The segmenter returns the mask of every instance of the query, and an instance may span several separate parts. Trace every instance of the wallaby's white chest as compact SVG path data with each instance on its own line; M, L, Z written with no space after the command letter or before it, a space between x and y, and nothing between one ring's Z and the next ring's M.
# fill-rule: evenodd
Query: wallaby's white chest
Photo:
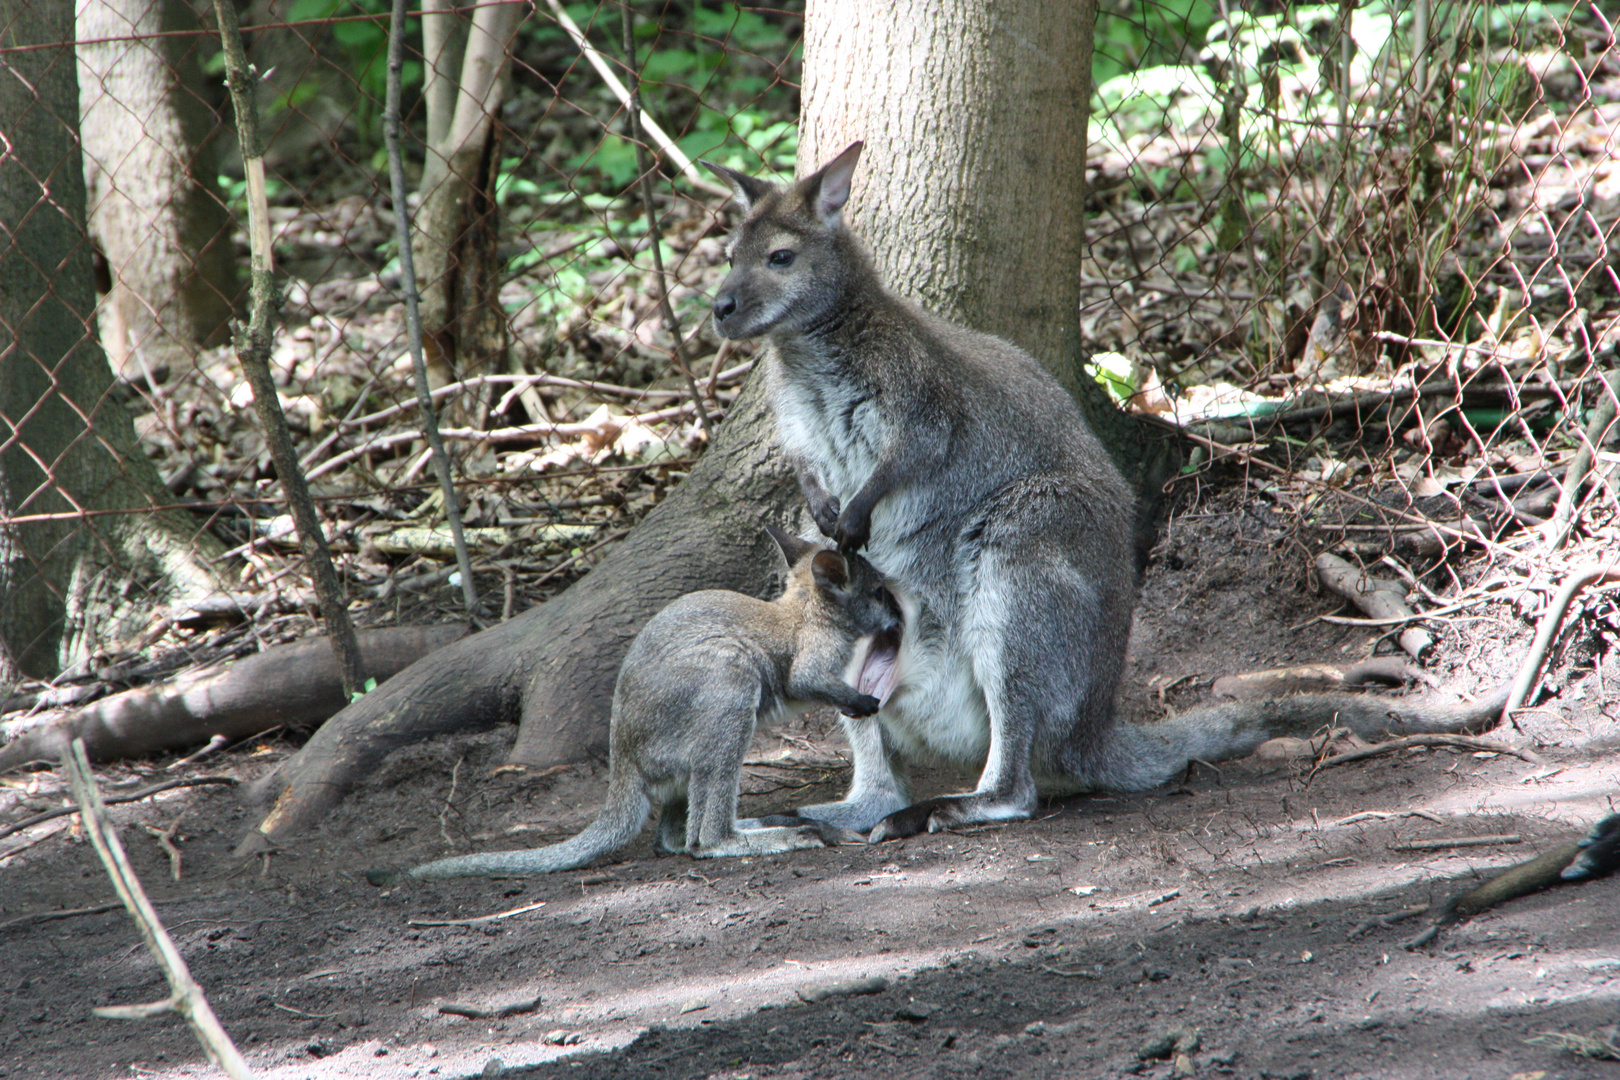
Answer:
M769 387L781 442L786 451L811 464L827 490L844 501L860 489L876 466L882 441L881 421L873 403L842 382L806 379L789 371L780 359L772 358Z

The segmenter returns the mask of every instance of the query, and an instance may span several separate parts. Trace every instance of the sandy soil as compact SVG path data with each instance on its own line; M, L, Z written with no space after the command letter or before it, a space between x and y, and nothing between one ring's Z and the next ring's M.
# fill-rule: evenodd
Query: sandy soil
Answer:
M258 862L235 862L228 849L255 818L228 789L192 787L115 809L136 868L223 1023L261 1075L274 1078L522 1076L724 1078L1151 1076L1318 1077L1615 1077L1620 1067L1528 1041L1542 1032L1584 1033L1620 1024L1620 886L1615 879L1522 898L1443 934L1432 948L1404 951L1421 918L1353 935L1368 917L1439 899L1497 867L1522 860L1609 812L1620 788L1620 726L1606 714L1601 676L1571 648L1550 681L1560 692L1514 742L1535 746L1545 763L1445 749L1390 755L1331 770L1230 763L1144 796L1083 798L1048 806L1028 824L766 858L703 862L653 855L647 836L618 864L526 882L471 881L373 889L360 871L463 850L552 841L585 823L601 795L600 765L533 780L491 775L511 731L438 742L400 753L321 830ZM114 901L93 851L64 817L0 843L0 982L0 1078L216 1076L179 1020L103 1021L90 1008L165 997L163 979L122 909L49 921L11 920ZM1376 631L1305 622L1337 605L1310 590L1301 549L1257 506L1236 497L1188 510L1174 522L1144 591L1123 711L1140 720L1195 699L1216 674L1277 664L1362 656ZM842 780L838 741L819 719L759 738L747 804L764 811L836 793ZM1532 629L1502 605L1442 632L1435 669L1451 690L1476 693L1506 678ZM257 775L289 747L274 744L187 768L190 774ZM1404 840L1510 833L1521 842L1433 852L1396 850ZM532 1011L482 1021L440 1013L448 1002L495 1008L540 996ZM181 881L144 825L176 824L184 857ZM103 787L140 786L162 763L103 770ZM1181 1029L1183 1060L1138 1056L1144 1042ZM7 821L59 800L53 776L40 774L32 808L8 810ZM414 925L525 908L522 913L474 926ZM837 992L876 977L886 988L863 996ZM924 776L920 794L950 788L952 776Z

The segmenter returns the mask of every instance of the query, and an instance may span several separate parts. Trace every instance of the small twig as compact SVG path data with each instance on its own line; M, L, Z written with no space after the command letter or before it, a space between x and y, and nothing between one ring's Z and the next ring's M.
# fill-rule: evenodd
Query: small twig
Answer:
M144 1005L92 1009L98 1015L114 1018L138 1018L168 1011L179 1013L192 1027L207 1056L235 1080L250 1080L253 1074L219 1022L159 918L126 857L117 832L102 803L80 739L75 739L62 763L74 795L80 806L87 832L122 901L132 915L150 952L163 970L172 990L169 999Z
M542 1004L542 998L539 994L533 998L494 1008L487 1008L461 1003L447 1003L439 1005L438 1012L444 1015L454 1015L474 1019L498 1019L533 1012Z
M102 800L104 805L114 805L136 801L167 790L189 786L212 785L235 785L240 782L236 777L210 776L170 780L148 787L127 795L108 797ZM0 839L50 820L78 812L79 806L72 805L44 812L7 827L0 828Z
M1348 939L1354 939L1376 928L1390 928L1396 923L1422 914L1428 911L1431 905L1424 904L1398 910L1389 914L1371 916L1360 923L1348 934Z
M459 770L465 759L464 755L459 757L452 769L450 789L439 815L439 820L442 837L447 844L454 844L448 833L448 818L453 808L453 801L455 797L459 780Z
M16 926L35 925L41 923L91 915L101 914L116 910L124 905L120 902L77 908L35 913L14 918L0 923L0 932ZM178 899L153 901L154 906L178 903Z
M1620 578L1619 555L1602 564L1590 563L1579 566L1570 573L1542 616L1534 639L1511 687L1502 715L1503 721L1510 721L1517 727L1513 713L1529 700L1539 679L1548 648L1560 627L1569 605L1578 592L1597 581Z
M140 827L157 840L169 859L173 879L177 882L182 879L182 854L175 844L175 837L183 814L174 820L166 830L143 822Z
M475 619L478 599L448 457L430 395L423 347L419 290L412 250L412 233L400 144L401 125L400 106L404 47L403 43L407 9L406 0L394 0L389 32L384 123L385 144L395 214L402 289L404 293L407 330L422 432L427 441L443 498L443 506L450 529L461 581L465 615Z
M272 1007L276 1008L294 1015L312 1019L330 1019L336 1017L339 1013L318 1014L279 1003L272 1002Z
M1419 840L1389 844L1388 851L1429 851L1471 847L1518 844L1524 840L1521 834L1494 834L1481 836Z
M546 901L538 901L523 906L488 915L459 919L437 920L409 920L407 925L412 928L428 928L458 926L476 926L530 912L546 906Z
M1095 980L1100 977L1094 972L1082 969L1076 970L1064 970L1044 964L1038 966L1042 971L1065 978L1082 978Z
M1464 749L1512 755L1533 764L1543 764L1543 760L1531 751L1506 746L1483 739L1462 735L1432 733L1406 736L1321 759L1313 768L1311 775L1327 768L1419 746L1449 746Z

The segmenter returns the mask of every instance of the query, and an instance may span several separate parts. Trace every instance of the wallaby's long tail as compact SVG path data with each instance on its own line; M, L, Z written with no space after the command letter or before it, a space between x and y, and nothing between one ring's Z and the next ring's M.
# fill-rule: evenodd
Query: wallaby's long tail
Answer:
M408 876L419 879L440 879L480 876L534 876L583 867L596 859L620 850L629 844L643 829L650 807L650 801L638 781L629 779L610 785L606 804L595 820L577 835L559 843L539 848L470 854L435 861L410 869Z
M1346 727L1362 738L1419 733L1461 733L1487 730L1497 724L1508 696L1506 686L1485 698L1466 704L1439 704L1346 693L1307 694L1259 700L1232 702L1193 708L1154 724L1117 723L1101 750L1091 755L1096 786L1125 790L1145 790L1170 780L1192 760L1215 761L1247 756L1269 739L1284 736L1307 736L1327 727Z

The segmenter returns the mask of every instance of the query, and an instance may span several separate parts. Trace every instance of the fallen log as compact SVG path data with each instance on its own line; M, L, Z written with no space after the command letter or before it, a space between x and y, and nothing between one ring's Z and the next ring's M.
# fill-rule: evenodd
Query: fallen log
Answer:
M203 744L217 734L229 739L244 738L274 726L316 726L342 709L346 703L334 654L325 637L274 647L231 663L204 666L165 682L112 695L73 712L42 717L37 725L26 728L0 750L0 772L36 761L58 762L75 739L83 739L90 759L104 761ZM381 684L418 660L465 635L462 625L370 629L359 634L365 677Z

